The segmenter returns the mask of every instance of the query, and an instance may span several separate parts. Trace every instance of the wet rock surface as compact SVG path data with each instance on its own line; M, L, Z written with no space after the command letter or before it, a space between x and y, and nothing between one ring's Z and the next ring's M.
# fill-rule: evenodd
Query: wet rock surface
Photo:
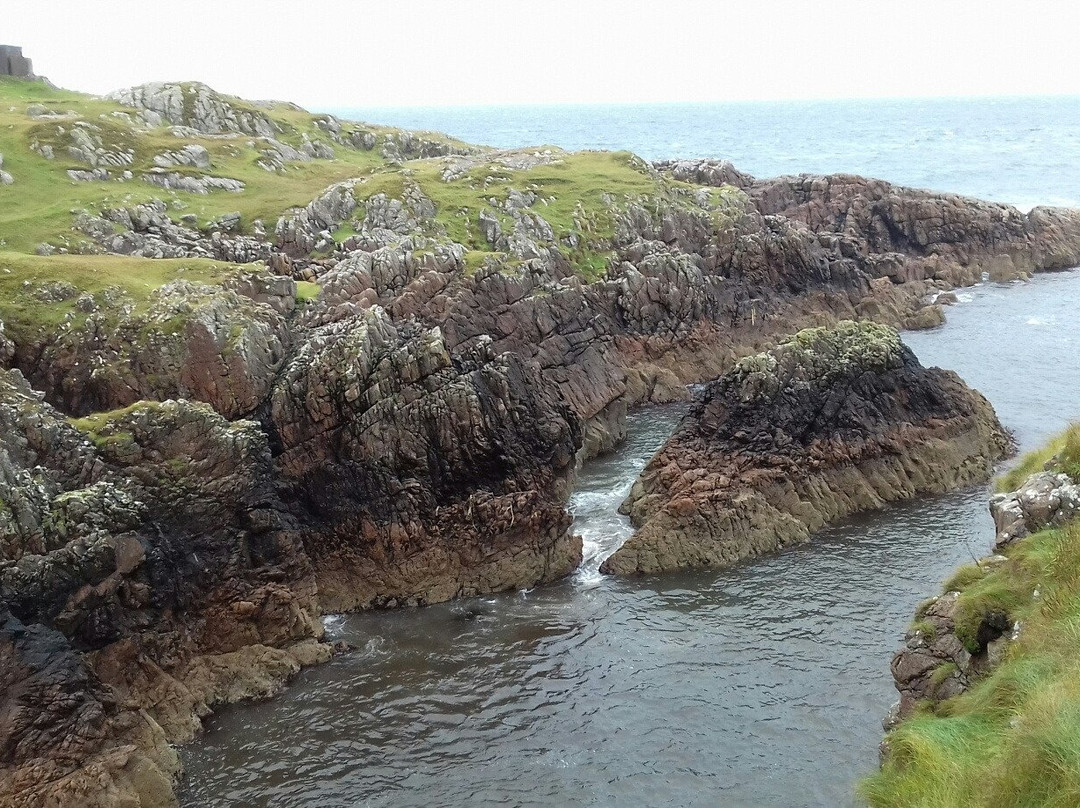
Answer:
M286 132L270 103L242 102L196 84L155 84L112 95L123 110L85 122L61 109L34 106L32 152L63 164L67 182L126 182L157 195L73 211L72 232L38 247L42 257L67 252L256 264L219 276L80 289L65 274L20 285L30 307L52 307L41 321L0 332L0 740L0 799L23 805L169 804L178 762L169 744L189 739L216 703L269 695L303 665L325 660L319 611L422 604L551 581L576 568L582 553L565 506L576 463L612 449L624 438L627 408L685 398L687 385L716 379L743 358L802 328L861 318L902 327L934 327L943 317L941 293L990 273L1003 278L1078 262L1080 221L1076 212L1014 209L848 177L755 180L726 163L695 161L649 165L630 156L610 164L635 191L599 195L573 208L533 183L528 171L566 171L570 156L557 150L497 152L430 135L379 130L321 115L313 132ZM713 386L644 477L628 506L642 530L607 566L612 573L720 563L788 544L847 512L984 478L1005 442L988 406L951 374L920 368L891 332L844 325L866 351L829 344L809 366L783 350L753 359ZM209 174L243 146L272 180L348 149L403 165L335 182L264 221L218 208L209 222L175 194L242 200L265 172L244 173L245 185ZM441 185L484 192L481 207L448 221ZM151 130L176 142L140 155L136 136Z
M921 366L893 329L869 323L842 322L835 327L804 330L770 351L745 358L702 393L678 429L643 472L623 507L639 530L601 567L604 572L623 575L702 566L719 566L808 539L813 532L843 516L924 494L939 493L989 479L993 466L1012 446L988 402L951 372Z

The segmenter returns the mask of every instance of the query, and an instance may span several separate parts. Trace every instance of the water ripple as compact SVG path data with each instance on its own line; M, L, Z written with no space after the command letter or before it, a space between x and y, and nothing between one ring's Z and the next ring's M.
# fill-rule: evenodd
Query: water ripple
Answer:
M630 533L616 509L636 470L664 439L680 415L677 408L633 417L630 444L584 469L574 501L575 526L594 546L585 572L552 587L415 610L354 615L329 622L334 637L352 642L358 650L303 674L283 696L265 703L225 709L208 722L209 734L183 752L188 772L182 802L192 808L248 806L351 808L358 806L562 805L811 806L852 804L852 782L875 765L881 717L895 698L887 667L915 607L957 565L988 549L992 532L983 488L889 508L825 530L812 543L729 569L617 582L597 574L594 566ZM1004 420L1029 447L1078 413L1074 392L1080 379L1075 331L1024 324L1029 320L1072 323L1080 276L1070 272L1007 289L988 284L969 291L973 300L950 311L950 322L939 330L907 336L924 363L953 367L988 394Z

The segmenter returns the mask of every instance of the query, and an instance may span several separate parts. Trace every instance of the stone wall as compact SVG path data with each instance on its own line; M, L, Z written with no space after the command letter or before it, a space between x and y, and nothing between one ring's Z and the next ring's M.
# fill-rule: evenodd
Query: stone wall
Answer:
M11 76L23 78L35 78L32 65L32 61L23 55L21 47L5 45L0 45L0 76Z

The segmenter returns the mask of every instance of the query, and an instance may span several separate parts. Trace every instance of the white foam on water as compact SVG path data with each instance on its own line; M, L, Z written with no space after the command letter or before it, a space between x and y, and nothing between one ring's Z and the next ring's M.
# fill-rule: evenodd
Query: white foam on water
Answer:
M341 636L342 631L345 621L345 615L341 614L328 614L322 616L322 624L327 636L332 638Z
M583 560L572 580L578 587L587 589L598 586L608 578L598 571L603 561L618 549L634 532L630 519L617 511L629 493L633 484L650 459L674 429L683 411L682 406L631 415L626 426L631 437L618 451L616 458L603 458L585 467L578 478L579 487L570 498L568 508L574 518L572 530L582 536Z

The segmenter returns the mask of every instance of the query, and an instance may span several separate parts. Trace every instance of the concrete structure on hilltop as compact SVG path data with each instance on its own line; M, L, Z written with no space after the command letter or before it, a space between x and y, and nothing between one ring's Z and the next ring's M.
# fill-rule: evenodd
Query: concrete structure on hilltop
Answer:
M32 61L23 55L21 47L6 45L0 45L0 76L10 76L22 78L36 78L33 72Z

